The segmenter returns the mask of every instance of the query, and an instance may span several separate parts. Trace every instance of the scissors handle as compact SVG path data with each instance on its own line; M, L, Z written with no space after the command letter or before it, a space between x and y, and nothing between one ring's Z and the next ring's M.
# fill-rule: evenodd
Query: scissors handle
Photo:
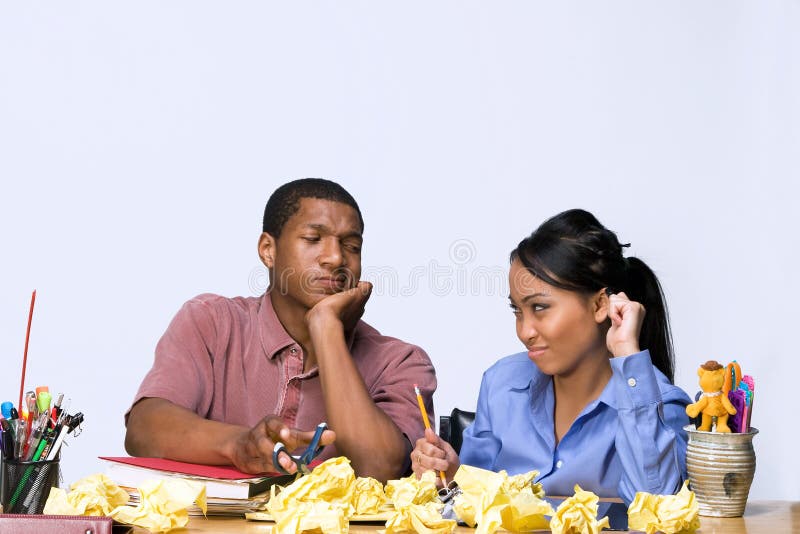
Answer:
M304 466L307 466L323 450L324 446L319 445L323 432L327 429L327 424L322 421L317 427L314 435L305 452L301 455L300 459Z
M289 453L285 446L281 441L274 444L272 460L274 467L285 474L290 474L279 462L279 457L281 453L285 453L297 466L297 471L305 474L309 472L308 466L315 457L324 449L324 445L319 444L322 434L327 428L327 424L323 421L317 427L313 437L305 451L300 455L295 456Z

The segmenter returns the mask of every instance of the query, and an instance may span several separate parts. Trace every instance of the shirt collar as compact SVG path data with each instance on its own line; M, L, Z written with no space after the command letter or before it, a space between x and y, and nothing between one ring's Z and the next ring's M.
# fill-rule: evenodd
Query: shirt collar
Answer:
M258 313L258 326L262 347L269 358L272 359L280 352L287 347L297 342L288 334L278 318L276 314L267 291L262 297Z
M617 409L618 405L615 389L613 385L614 380L615 376L612 376L597 399L598 403L603 403L614 409Z
M267 291L262 297L258 312L258 326L262 347L269 359L274 359L282 350L297 343L288 333L285 329L277 316L268 293ZM352 348L354 344L357 332L363 330L366 325L360 319L354 329L346 334L346 340L348 348L352 354Z

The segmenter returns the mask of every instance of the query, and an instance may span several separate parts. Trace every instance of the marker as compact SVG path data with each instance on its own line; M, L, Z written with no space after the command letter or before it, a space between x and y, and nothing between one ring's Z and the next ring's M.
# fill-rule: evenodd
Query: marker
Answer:
M39 393L37 397L37 404L38 410L40 414L44 413L48 413L49 417L49 411L52 398L50 392L44 391Z
M426 429L431 429L428 415L419 389L417 384L414 384L414 388L420 410L423 419L424 425ZM444 488L447 488L447 482L445 474L443 471L439 471L439 475L442 481Z
M0 407L0 412L2 412L2 416L6 419L11 419L11 411L14 407L13 403L9 401L4 401Z

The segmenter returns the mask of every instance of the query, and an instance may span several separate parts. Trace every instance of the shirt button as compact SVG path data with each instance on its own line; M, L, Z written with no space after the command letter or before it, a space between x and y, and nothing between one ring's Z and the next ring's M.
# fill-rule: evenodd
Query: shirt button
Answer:
M630 387L635 387L637 382L635 378L629 378L627 382Z
M293 346L290 350L291 355L292 354L296 354L297 353L297 349L294 347Z
M564 461L560 460L556 463L556 468L559 469L562 467Z

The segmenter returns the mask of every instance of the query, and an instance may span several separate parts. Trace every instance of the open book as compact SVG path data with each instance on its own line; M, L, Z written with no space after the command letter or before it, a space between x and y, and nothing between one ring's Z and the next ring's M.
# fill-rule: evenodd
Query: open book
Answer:
M136 488L146 480L167 477L175 477L195 480L206 483L206 494L208 498L249 499L267 491L274 484L285 485L292 482L296 476L277 473L269 473L257 476L241 472L230 466L212 466L175 461L158 458L136 457L98 457L106 462L105 475L122 487L129 488Z

